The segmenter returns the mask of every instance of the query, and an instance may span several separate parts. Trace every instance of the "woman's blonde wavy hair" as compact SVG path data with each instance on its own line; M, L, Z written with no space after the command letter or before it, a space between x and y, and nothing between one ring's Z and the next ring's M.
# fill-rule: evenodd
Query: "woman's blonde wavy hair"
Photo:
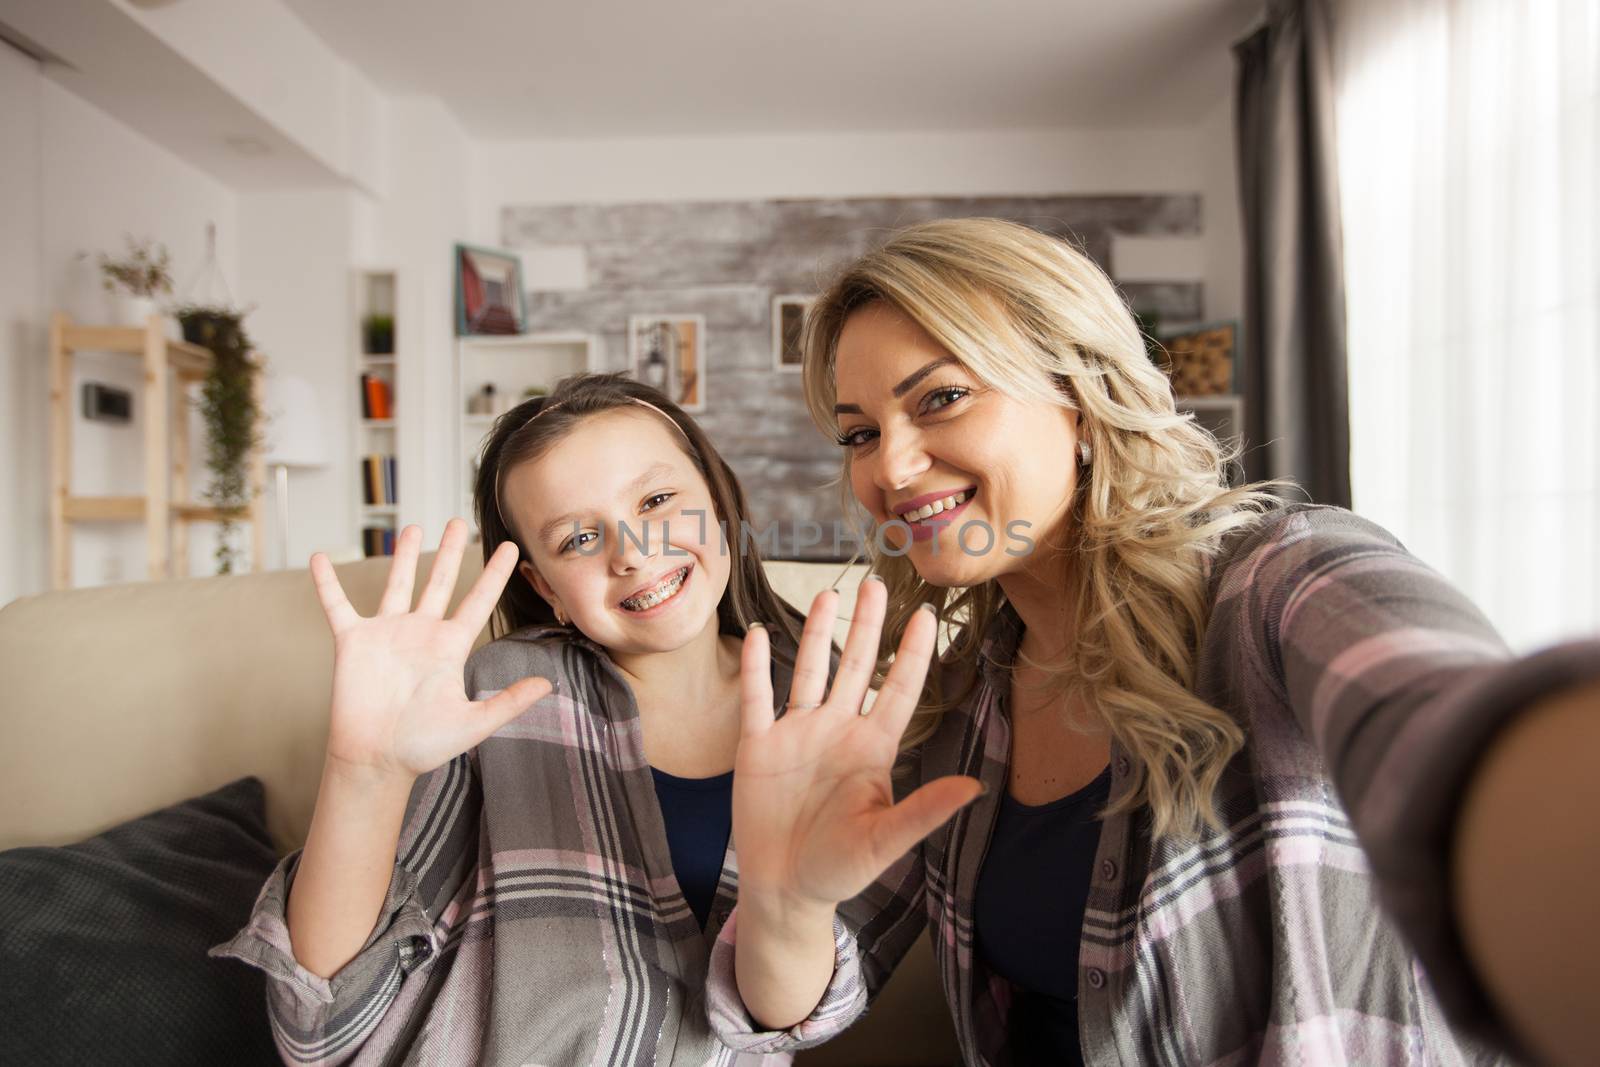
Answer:
M1135 321L1111 282L1089 258L1062 241L1010 221L974 218L936 221L907 228L844 269L813 305L804 323L804 388L811 416L826 434L838 436L834 362L840 334L852 312L881 301L909 317L989 386L1011 396L1077 409L1080 435L1092 444L1092 462L1080 467L1076 496L1059 550L1064 560L1062 590L1076 644L1065 660L1043 665L1064 698L1079 698L1134 759L1130 788L1107 809L1107 814L1149 806L1154 836L1194 836L1201 825L1219 826L1213 798L1220 775L1245 741L1236 719L1194 695L1195 661L1208 619L1207 580L1225 535L1254 523L1276 502L1265 483L1228 489L1228 470L1235 457L1186 414L1178 414L1167 378L1150 360ZM943 713L968 698L977 680L986 633L1004 599L996 581L957 590L934 587L921 579L907 558L880 552L875 536L864 536L873 569L888 585L889 607L880 649L880 676L918 604L932 602L944 624L960 623L945 654L954 682L942 691L930 672L929 693L901 744L907 749L930 736ZM860 514L850 500L847 452L844 491L847 514Z

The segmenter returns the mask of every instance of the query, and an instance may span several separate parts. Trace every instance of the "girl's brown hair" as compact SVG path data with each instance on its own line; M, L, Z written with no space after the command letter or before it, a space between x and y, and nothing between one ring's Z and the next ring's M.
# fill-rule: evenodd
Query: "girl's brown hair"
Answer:
M506 476L515 466L538 459L589 417L612 410L653 410L678 428L677 442L707 482L718 521L726 532L721 540L731 557L729 581L718 608L720 631L742 636L751 623L760 621L772 631L774 655L791 660L804 619L771 589L751 538L742 537L748 514L742 491L734 474L697 423L661 392L621 374L579 374L562 379L550 395L526 400L497 419L480 452L473 507L481 530L484 561L506 540L518 544L520 560L532 559L506 520L501 505ZM491 635L496 638L527 626L557 624L553 609L520 574L506 584L491 622Z

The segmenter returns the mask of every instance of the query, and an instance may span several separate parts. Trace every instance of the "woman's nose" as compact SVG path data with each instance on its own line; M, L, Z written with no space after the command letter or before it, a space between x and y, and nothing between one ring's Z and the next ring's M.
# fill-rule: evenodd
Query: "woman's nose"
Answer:
M895 493L911 485L930 465L929 457L923 448L918 435L912 431L891 431L886 429L880 431L879 446L876 451L874 477L875 484L886 493Z

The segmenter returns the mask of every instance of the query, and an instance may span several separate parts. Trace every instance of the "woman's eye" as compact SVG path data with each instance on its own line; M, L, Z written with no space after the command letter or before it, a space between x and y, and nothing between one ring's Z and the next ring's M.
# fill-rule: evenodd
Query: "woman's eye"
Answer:
M875 431L865 427L861 427L841 433L836 437L836 443L842 447L856 448L868 443L875 435Z
M645 500L642 506L642 510L652 510L660 506L672 498L675 494L668 492L663 492L652 495Z
M924 404L924 411L934 411L947 406L968 395L969 391L962 387L943 387L934 390L927 395Z

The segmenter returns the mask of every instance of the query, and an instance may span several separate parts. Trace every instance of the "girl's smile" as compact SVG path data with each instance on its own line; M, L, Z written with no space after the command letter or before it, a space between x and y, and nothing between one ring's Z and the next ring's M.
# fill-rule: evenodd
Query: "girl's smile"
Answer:
M694 568L692 562L673 570L658 581L645 584L620 602L618 607L633 618L652 618L669 610L681 603L682 599L679 595L688 583Z

